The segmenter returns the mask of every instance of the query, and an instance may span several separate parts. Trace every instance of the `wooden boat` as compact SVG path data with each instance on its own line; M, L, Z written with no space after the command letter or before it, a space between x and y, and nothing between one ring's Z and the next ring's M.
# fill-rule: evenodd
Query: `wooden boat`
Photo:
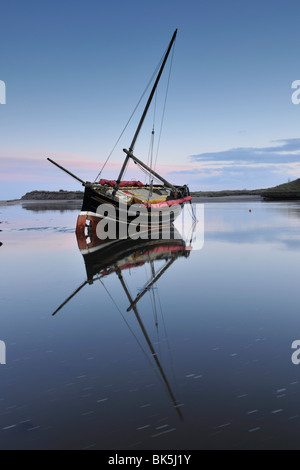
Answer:
M49 161L68 173L82 183L85 189L81 212L78 217L76 230L77 234L84 234L86 226L96 226L103 214L99 208L107 208L113 212L107 216L120 223L128 225L136 219L137 215L142 213L143 217L139 222L140 226L144 228L155 225L161 226L172 223L180 213L184 204L192 199L187 185L176 186L169 182L150 167L134 155L134 147L148 111L157 87L177 34L176 28L163 59L150 94L131 143L128 150L123 148L126 156L119 174L116 180L101 179L97 182L85 182L52 160L48 158ZM138 181L122 181L123 176L130 159L151 176L152 180L148 185ZM155 179L159 184L152 184Z

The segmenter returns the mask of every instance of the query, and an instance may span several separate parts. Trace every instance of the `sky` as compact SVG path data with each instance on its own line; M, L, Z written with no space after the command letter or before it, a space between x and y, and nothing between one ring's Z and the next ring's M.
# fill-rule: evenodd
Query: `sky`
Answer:
M155 123L154 157L157 171L173 184L188 184L191 190L211 190L268 188L300 177L300 106L297 93L300 77L299 47L300 41L300 0L34 0L0 0L0 200L15 199L32 190L82 190L81 184L48 162L48 156L85 181L94 181L113 148L117 144L102 172L100 177L116 179L125 155L121 149L129 147L143 109L143 100L123 133L123 129L140 99L176 28L178 32L173 55L168 62L161 84L135 148L136 156L147 163L151 144L151 129ZM132 165L126 172L126 180L141 176Z

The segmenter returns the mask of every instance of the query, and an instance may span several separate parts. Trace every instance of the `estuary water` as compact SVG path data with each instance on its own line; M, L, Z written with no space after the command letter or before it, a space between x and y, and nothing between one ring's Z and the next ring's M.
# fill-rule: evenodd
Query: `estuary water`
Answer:
M300 259L300 202L279 202L241 201L204 204L204 243L191 247L178 241L154 246L117 244L104 250L95 245L87 254L83 239L78 245L75 229L80 204L31 203L0 206L0 282L0 449L74 449L129 450L274 449L300 449L300 368L295 341L300 340L299 275Z

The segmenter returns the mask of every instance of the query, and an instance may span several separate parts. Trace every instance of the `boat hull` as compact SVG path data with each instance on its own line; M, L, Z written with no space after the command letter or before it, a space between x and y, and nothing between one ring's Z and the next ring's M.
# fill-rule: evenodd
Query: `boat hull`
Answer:
M77 236L82 237L87 235L87 230L93 234L93 238L96 236L101 239L113 239L131 235L136 238L139 234L147 230L145 229L169 226L173 223L180 214L185 203L191 200L190 196L185 197L168 201L164 203L150 204L128 204L124 202L113 199L97 191L90 187L86 187L81 211L77 220L76 232Z

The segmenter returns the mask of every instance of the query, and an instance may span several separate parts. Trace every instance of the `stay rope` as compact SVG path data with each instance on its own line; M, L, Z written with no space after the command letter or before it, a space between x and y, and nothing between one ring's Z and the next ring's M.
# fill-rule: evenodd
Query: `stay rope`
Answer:
M164 119L169 88L171 73L173 62L176 41L175 39L172 51L169 70L166 90L163 109L157 146L155 160L153 168L152 167L153 163L154 143L154 128L156 113L156 94L155 97L155 101L154 114L149 153L148 157L148 161L150 161L149 167L154 170L156 167L161 138ZM165 54L164 53L154 71L150 79L139 100L131 114L122 131L108 156L105 161L100 171L94 181L94 183L98 181L105 167L119 142L133 117L142 100L150 86L160 67L163 61ZM149 185L153 175L150 173L143 170L146 174L150 175L149 178Z
M173 47L171 58L169 70L167 85L165 96L164 105L163 110L161 123L157 147L155 161L153 170L154 169L155 171L156 166L159 149L162 132L163 125L166 107L167 100L169 89L170 80L173 63L174 54L176 42L176 38Z
M164 55L163 55L153 73L149 81L140 98L132 112L122 131L117 140L111 151L105 161L100 171L94 181L95 183L99 179L101 175L103 170L108 162L111 156L123 135L142 100L150 86L160 67L163 60Z

